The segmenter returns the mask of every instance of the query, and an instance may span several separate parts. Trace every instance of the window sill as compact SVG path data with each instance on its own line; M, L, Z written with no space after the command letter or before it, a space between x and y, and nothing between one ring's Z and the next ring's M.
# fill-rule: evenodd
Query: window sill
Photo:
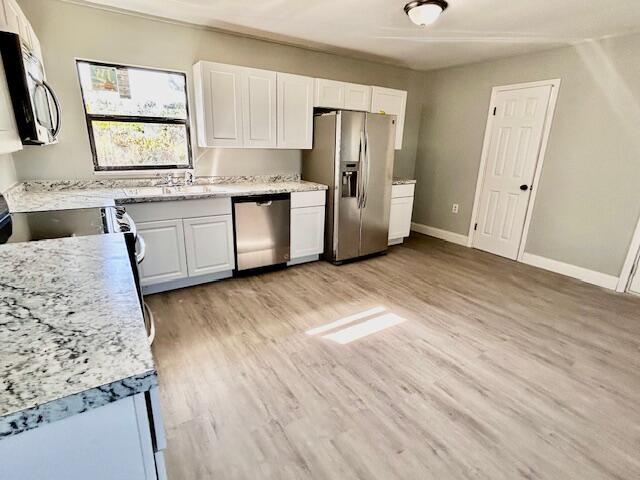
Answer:
M178 174L183 175L187 172L195 173L193 168L178 168L174 169L159 169L155 170L151 169L139 170L124 170L102 171L94 171L93 174L95 177L130 178L149 178L162 177L171 174L173 175Z

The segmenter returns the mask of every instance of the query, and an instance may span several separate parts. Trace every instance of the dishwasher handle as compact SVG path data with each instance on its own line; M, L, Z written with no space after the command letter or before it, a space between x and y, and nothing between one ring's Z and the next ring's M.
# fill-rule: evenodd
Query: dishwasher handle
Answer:
M273 202L280 200L290 200L290 193L280 193L278 194L264 194L247 196L235 197L232 200L234 204L241 203L253 203L259 206L271 206Z

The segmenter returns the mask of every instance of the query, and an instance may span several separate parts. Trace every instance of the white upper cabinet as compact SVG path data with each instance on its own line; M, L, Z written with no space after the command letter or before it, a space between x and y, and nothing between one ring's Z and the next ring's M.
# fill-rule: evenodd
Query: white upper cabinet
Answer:
M345 101L344 108L348 110L369 111L371 107L371 99L372 87L363 85L347 83L345 86Z
M406 91L397 90L374 86L372 88L371 113L383 113L397 116L395 150L402 149L402 144L405 116L407 95Z
M346 109L350 110L369 111L371 106L371 87L369 86L349 83L325 79L315 79L315 85L314 106L324 108Z
M42 61L42 57L40 49L40 44L28 20L15 0L0 0L0 31L8 31L19 34L22 42L29 49ZM3 66L0 60L0 154L11 153L22 149L22 142L19 135L16 124Z
M254 69L242 68L240 72L242 87L243 135L244 141L242 146L253 148L276 148L276 72Z
M194 79L198 143L199 147L290 149L312 149L313 125L313 108L343 109L367 112L392 114L397 116L395 149L400 149L402 145L407 92L385 88L303 76L204 61L194 64Z
M277 147L285 149L311 149L313 137L313 88L314 80L310 77L281 73L277 73Z
M22 42L27 47L35 54L38 59L42 60L42 58L39 41L30 23L15 0L0 0L0 30L4 31L8 31L19 34Z
M345 83L326 79L319 79L315 79L315 90L314 107L333 108L339 109L344 108L345 102Z
M3 65L0 60L0 154L5 154L14 152L22 149L22 143L18 132L12 107Z
M242 87L241 67L226 65L209 62L198 62L194 67L194 81L196 96L196 109L198 137L198 144L202 147L243 147Z
M28 22L15 0L0 0L0 21L3 23L2 30L9 31L17 33L26 39L28 36Z

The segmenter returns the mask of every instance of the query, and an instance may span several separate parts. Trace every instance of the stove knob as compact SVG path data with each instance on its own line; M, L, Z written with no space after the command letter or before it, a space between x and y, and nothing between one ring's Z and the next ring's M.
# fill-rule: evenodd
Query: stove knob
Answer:
M121 219L122 219L125 213L126 213L126 209L123 207L117 207L115 208L116 214L116 218Z

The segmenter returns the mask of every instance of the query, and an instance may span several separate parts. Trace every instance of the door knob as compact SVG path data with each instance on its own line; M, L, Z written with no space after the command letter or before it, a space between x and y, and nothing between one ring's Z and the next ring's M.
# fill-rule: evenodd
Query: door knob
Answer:
M524 184L520 186L520 190L525 191L527 191L529 188L529 186Z

